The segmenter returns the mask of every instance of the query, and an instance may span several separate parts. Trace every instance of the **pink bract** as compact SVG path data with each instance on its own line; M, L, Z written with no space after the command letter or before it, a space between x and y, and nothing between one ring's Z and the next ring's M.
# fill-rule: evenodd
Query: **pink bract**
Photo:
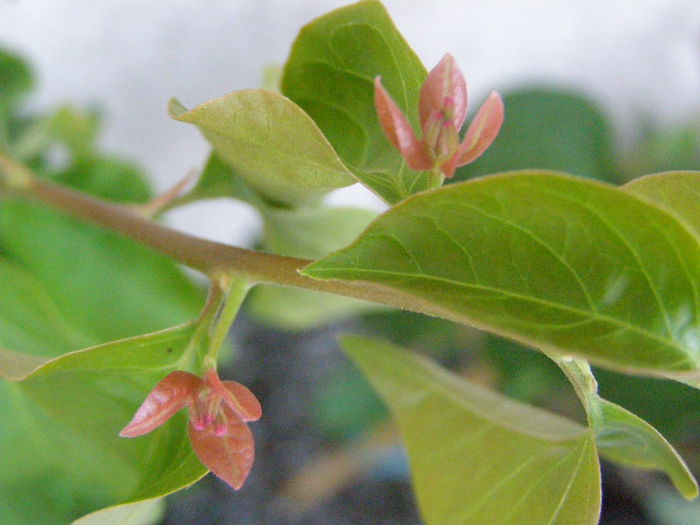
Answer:
M459 141L459 132L464 123L467 110L467 91L466 82L454 58L448 53L429 74L421 88L419 100L419 117L422 134L420 140L416 135L406 116L383 86L380 77L376 77L374 83L375 88L374 101L379 120L385 135L395 148L399 150L409 166L418 171L438 169L448 178L452 177L457 167L473 162L490 146L500 130L504 117L504 106L499 93L492 92L480 109L468 128L463 141Z
M191 444L200 461L216 475L236 490L242 486L252 467L254 456L254 439L246 422L258 420L262 414L262 408L254 394L245 386L234 381L221 381L215 370L210 370L203 379L193 374L182 371L173 372L160 381L148 395L130 422L119 434L123 437L136 437L150 432L163 424L178 411L185 407L189 407L189 435Z

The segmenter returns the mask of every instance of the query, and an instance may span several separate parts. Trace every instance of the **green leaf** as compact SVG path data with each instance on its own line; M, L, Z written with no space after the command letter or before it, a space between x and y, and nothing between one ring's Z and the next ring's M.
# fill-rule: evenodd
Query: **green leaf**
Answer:
M678 219L700 239L700 171L673 171L663 173L648 175L634 180L621 187L624 191L650 199Z
M202 303L203 294L181 271L172 261L114 233L108 232L31 203L18 201L5 203L0 209L0 249L32 276L43 291L30 292L38 302L41 294L50 296L52 307L69 326L83 338L81 344L67 348L73 349L109 341L150 332L193 319ZM44 355L55 356L67 350L58 344L43 347ZM30 347L12 345L0 333L0 346L22 351L32 351ZM35 324L30 312L24 318ZM33 334L41 338L41 330ZM14 300L9 297L1 302Z
M317 258L353 240L374 217L375 213L364 209L340 207L335 208L321 207L311 207L289 210L265 207L260 209L264 220L264 233L263 244L266 251L294 257ZM252 292L248 302L249 311L259 320L269 325L291 330L307 330L346 317L377 308L373 303L300 289L271 286L258 286Z
M165 502L163 498L158 498L109 508L98 511L85 516L73 522L72 525L153 525L160 522L165 512Z
M554 359L571 381L586 411L589 422L595 432L596 444L601 455L614 462L640 468L660 470L668 474L678 491L687 499L692 499L698 496L698 485L685 463L669 442L651 425L639 417L620 406L604 399L599 396L597 383L586 361L573 359Z
M375 218L376 213L365 209L346 207L306 207L308 208L290 210L269 208L261 210L265 222L263 242L266 250L292 257L317 258L352 241Z
M414 193L439 185L427 172L414 172L406 166L401 156L384 136L375 109L373 99L373 79L381 75L383 84L415 125L417 121L418 98L421 86L427 74L425 68L399 32L381 3L374 1L363 1L331 12L313 21L302 29L293 46L291 54L286 64L282 81L282 92L301 107L313 118L345 163L360 181L388 203L393 204Z
M495 142L478 161L458 170L455 181L483 174L520 169L549 169L563 171L587 177L611 181L619 180L614 165L613 143L609 124L606 117L594 103L586 98L570 92L547 89L525 89L506 94L504 98L506 118Z
M341 341L345 350L366 375L385 400L397 421L408 453L417 500L427 524L441 525L476 523L486 525L597 524L600 505L600 483L599 468L592 432L559 416L508 399L453 375L425 359L388 343L357 337L346 337Z
M334 189L354 183L355 179L347 170L316 124L302 109L285 97L273 91L256 89L238 91L210 101L188 111L177 100L172 100L169 109L170 115L177 120L197 125L221 159L232 167L254 188L271 201L285 205L297 205Z
M61 142L67 146L75 161L87 160L94 154L95 144L99 127L99 115L94 111L87 111L68 105L64 105L57 110L50 120L49 129L52 138Z
M5 113L25 95L32 88L34 81L32 72L27 64L16 55L4 50L0 49L0 119L2 119Z
M0 502L0 522L4 525L67 523L85 514L110 505L157 497L193 483L206 472L190 449L184 414L149 436L135 441L117 437L152 387L170 371L188 364L193 326L187 325L141 336L196 317L204 297L173 262L128 240L27 202L3 201L0 211L0 327L0 377L16 382L0 381L0 418L11 423L0 427ZM84 173L72 172L69 182L105 195L129 200L143 195L144 185L137 173L88 169ZM95 347L112 339L120 340Z
M56 176L56 181L92 195L118 202L145 203L152 195L151 189L140 169L131 163L118 158L104 155L91 155L75 162L67 169Z
M170 208L203 199L211 199L225 197L234 198L248 203L258 208L267 207L264 199L231 167L224 163L214 151L209 157L194 188L185 195L176 199Z
M156 431L139 439L118 438L118 432L129 420L152 387L169 372L181 367L189 348L195 325L184 325L175 328L66 354L47 362L30 372L17 383L0 382L0 417L13 423L4 427L0 435L4 451L11 451L0 456L0 468L4 474L0 482L0 501L13 502L0 509L0 522L10 525L27 523L48 524L70 521L102 507L158 497L190 485L207 472L192 451L188 440L185 416L181 414ZM8 352L0 353L0 375L7 375L17 364Z
M694 477L683 460L669 442L652 426L637 416L616 404L600 399L601 420L596 431L596 442L600 455L615 462L641 468L662 470L668 474L676 488L686 499L695 499L698 495L698 486Z
M398 291L407 308L474 325L549 352L580 355L604 366L649 374L684 377L699 375L700 351L698 346L700 251L697 239L670 214L617 188L552 172L512 172L457 184L409 198L378 218L355 243L308 266L303 272L310 277L370 282Z

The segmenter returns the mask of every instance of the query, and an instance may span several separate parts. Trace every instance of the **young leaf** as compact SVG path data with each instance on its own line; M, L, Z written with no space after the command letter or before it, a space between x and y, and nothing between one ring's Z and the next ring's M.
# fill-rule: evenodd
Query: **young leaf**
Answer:
M356 180L343 164L313 120L293 102L276 92L259 89L234 92L203 104L189 111L176 100L172 100L169 109L170 115L177 120L197 125L221 159L232 167L254 188L271 201L286 205L298 205L333 189L353 184Z
M699 374L700 356L696 335L699 321L700 247L696 238L669 213L616 188L593 181L553 173L529 171L497 175L450 186L411 197L379 217L352 245L305 267L304 274L318 278L368 281L404 293L407 308L471 324L553 353L580 355L604 366L650 374L685 377Z
M572 383L585 409L590 425L594 429L599 453L612 461L639 468L657 469L667 473L679 492L687 499L692 499L698 496L698 485L685 463L669 442L651 425L639 417L620 406L604 399L599 396L597 382L587 362L576 359L554 358L555 361Z
M597 523L600 506L600 479L598 462L592 432L568 420L533 407L515 402L455 376L425 359L388 343L359 337L344 337L341 344L386 401L398 423L408 453L416 496L427 524L444 525L470 523L524 525L571 523L590 525Z
M596 442L600 455L612 461L640 468L662 470L669 476L677 490L687 499L694 499L699 495L697 482L685 463L670 443L650 424L620 406L599 397L600 421L596 426Z
M286 64L282 81L282 92L307 112L314 120L334 147L343 161L361 182L391 205L414 193L440 184L425 172L415 172L406 166L401 156L384 136L374 105L374 78L381 75L383 84L404 112L408 114L415 129L418 128L418 99L421 86L427 75L425 68L398 31L385 9L378 1L369 0L335 10L313 21L301 30Z

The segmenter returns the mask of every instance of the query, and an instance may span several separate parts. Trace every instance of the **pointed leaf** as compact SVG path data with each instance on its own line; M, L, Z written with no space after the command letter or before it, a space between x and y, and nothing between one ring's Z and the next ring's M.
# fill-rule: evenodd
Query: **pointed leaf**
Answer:
M381 80L378 76L375 80L375 94L374 99L378 117L384 133L394 147L398 149L411 168L415 170L427 170L432 168L433 163L426 153L421 142L417 139L414 131L404 114L381 84Z
M695 499L698 495L698 485L694 477L681 457L669 442L652 426L637 416L616 404L599 398L601 413L601 420L596 429L596 442L600 454L609 460L634 467L661 470L667 473L677 490L687 499Z
M189 434L192 445L201 462L205 465L218 477L237 490L242 486L250 471L254 458L254 445L252 433L246 424L229 407L223 406L228 422L228 433L223 436L218 436L211 428L207 427L199 432L189 425Z
M398 201L413 193L437 186L442 183L425 172L416 172L408 168L400 154L385 137L374 106L374 79L378 76L399 107L407 116L414 129L418 129L417 111L420 88L428 73L394 25L385 8L378 1L370 0L356 3L333 11L303 27L294 44L282 77L282 92L306 111L319 126L345 164L361 182L390 204Z
M459 67L454 59L450 54L446 54L428 76L420 91L419 111L421 126L425 134L426 124L431 114L443 111L445 98L450 98L453 104L454 120L454 126L459 132L465 120L467 108L467 92L466 81Z
M482 155L494 141L500 130L504 119L504 104L499 94L493 91L477 112L467 131L463 142L457 155L457 165L461 166L472 162Z
M230 398L225 398L231 409L235 411L244 421L255 421L261 418L262 414L262 408L257 398L246 386L234 381L222 381L223 385L234 397L235 403L228 403Z
M150 432L164 423L189 402L191 397L202 384L202 380L194 374L182 371L174 371L161 380L148 395L137 411L130 423L119 433L121 437L136 437Z
M600 485L599 468L592 434L589 430L563 418L511 400L455 376L425 359L388 343L357 337L344 337L342 346L386 401L398 423L408 453L417 500L427 524L443 525L471 523L487 525L533 525L559 523L597 524L600 505Z
M624 191L650 199L683 222L696 236L700 239L700 171L672 171L649 175L635 179L621 187Z
M474 325L554 353L577 354L609 367L665 376L692 377L700 374L700 351L696 336L700 319L700 244L681 223L663 210L611 186L554 173L530 171L498 175L457 184L412 197L379 217L351 246L327 256L304 269L305 275L328 279L361 280L396 290L407 308Z
M254 188L271 201L287 205L297 205L334 189L356 183L355 178L345 167L314 121L293 102L276 92L259 89L234 92L203 104L189 111L175 100L171 101L169 111L171 116L177 120L197 125L212 145L217 155L234 169Z
M598 384L588 364L583 360L563 358L559 359L555 358L555 361L572 383L586 411L589 421L595 432L599 453L611 461L639 468L662 470L669 476L679 492L687 499L692 499L698 496L698 486L694 477L683 460L669 442L651 425L639 417L620 406L604 399L598 395Z

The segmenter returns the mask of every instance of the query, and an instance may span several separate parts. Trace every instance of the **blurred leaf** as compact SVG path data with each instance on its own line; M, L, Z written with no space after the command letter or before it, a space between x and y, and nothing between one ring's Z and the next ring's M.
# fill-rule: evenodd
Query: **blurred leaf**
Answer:
M568 381L553 361L540 352L533 351L516 343L500 337L488 335L484 349L485 359L496 368L499 375L498 387L501 392L520 401L536 404L540 402L550 401L554 398L560 399L562 390L570 387Z
M34 82L32 71L26 63L18 56L0 48L0 120L9 112L10 108L32 89Z
M387 417L387 410L364 376L360 373L356 367L349 365L343 365L334 369L328 377L321 379L314 391L313 409L314 415L314 421L326 435L333 439L347 440L356 437Z
M377 218L355 243L307 266L302 272L312 277L376 283L399 291L409 308L480 327L545 351L583 356L608 367L660 375L698 373L700 358L697 346L700 251L697 240L668 213L613 187L560 174L531 171L487 177L414 196Z
M72 525L152 525L160 522L165 512L165 501L160 498L156 499L152 499L105 509L92 513L74 521Z
M49 121L49 131L54 139L66 145L73 157L74 161L86 160L94 154L96 137L99 127L99 119L96 112L85 111L69 105L65 105L57 110Z
M114 233L85 224L54 211L26 202L7 202L0 209L0 245L5 253L27 272L31 273L51 299L55 307L72 328L96 344L149 332L190 320L196 315L201 304L203 294L181 271L172 261Z
M175 200L175 206L203 199L211 199L223 197L228 197L237 199L257 207L262 207L266 205L262 197L231 167L225 164L216 153L212 152L209 156L202 172L194 188L189 193Z
M117 437L119 430L127 423L152 386L169 372L179 367L189 348L194 325L184 325L172 329L67 354L45 363L18 383L0 382L0 417L14 424L5 426L0 435L5 453L0 458L0 467L4 474L0 482L0 498L4 503L0 511L0 521L4 524L51 524L70 521L84 514L109 505L158 497L193 483L207 472L189 447L184 414L145 438L130 440ZM0 371L6 370L8 354L0 354Z
M402 157L384 136L375 110L373 79L381 74L383 84L416 125L419 90L428 73L396 28L384 7L378 2L372 0L361 2L335 10L313 21L302 29L294 44L285 68L282 83L282 92L307 112L316 122L346 164L359 180L387 202L393 204L413 193L439 185L439 181L431 179L427 172L414 172L406 166Z
M57 307L50 295L40 281L32 274L13 262L0 258L0 289L2 293L0 300L0 347L41 355L48 350L50 355L59 355L65 352L94 344L94 339L76 330Z
M276 92L257 89L237 91L205 103L189 111L175 100L171 101L169 112L174 119L197 125L222 160L234 168L248 183L271 201L285 205L298 205L333 189L354 183L355 179L342 163L331 146L311 118L293 102Z
M365 209L345 207L309 207L295 210L273 209L265 209L261 211L265 220L264 243L266 250L293 257L317 258L354 240L377 214Z
M266 325L291 331L300 331L314 329L329 323L368 311L377 308L375 304L353 299L301 289L265 285L256 287L252 290L246 303L247 311L260 322Z
M0 377L21 382L0 381L0 418L12 424L0 426L0 472L0 524L63 524L104 506L157 497L191 484L206 472L188 445L185 415L143 440L123 440L117 435L150 390L168 371L185 366L186 352L191 352L191 324L141 336L195 318L203 302L203 295L171 260L156 254L131 241L31 203L6 200L0 206L0 288ZM143 199L148 193L140 173L121 161L96 156L79 163L60 177L65 182L104 197L130 201ZM65 353L112 340L120 340L74 353ZM58 356L31 373L43 361Z
M48 319L59 319L68 326L62 330L63 337L50 336L55 342L44 349L45 355L52 356L82 347L150 332L188 321L196 316L203 301L203 293L187 278L173 261L122 237L29 202L5 201L0 207L0 249L8 259L25 273L24 279L33 283L27 290L27 314L17 320L16 325L32 325L31 312L40 303L45 312L54 311ZM138 171L122 161L95 160L60 177L72 186L114 200L142 200L149 193ZM29 351L29 347L9 341L0 334L0 344L16 350ZM62 340L67 343L66 334L72 334L72 344L61 345ZM10 305L13 299L9 295L0 301Z
M670 170L691 170L696 169L700 163L700 130L696 121L669 129L659 130L649 129L625 160L626 167L630 177Z
M317 258L352 241L374 217L375 213L363 209L349 208L308 207L291 210L267 208L261 209L265 224L263 247L267 251L289 256L308 258ZM372 303L299 289L271 286L258 286L252 291L247 304L252 315L266 324L290 330L305 330L378 307Z
M506 111L504 124L495 142L478 161L458 170L455 181L484 174L520 169L552 169L603 180L616 181L611 132L605 115L590 100L577 94L549 89L535 88L521 90L505 95L504 100Z
M649 175L634 180L621 187L624 191L650 199L671 214L675 216L682 222L700 239L700 213L698 213L698 204L700 200L700 171L674 171Z
M357 337L344 337L341 344L386 401L397 421L408 452L417 500L427 524L439 525L463 523L529 525L556 523L597 524L600 505L600 483L599 468L592 433L583 427L561 417L511 400L455 376L425 359L388 343Z
M94 155L77 161L67 169L56 176L56 181L92 195L117 202L144 203L151 197L151 190L141 170L131 163L118 158L104 155Z

